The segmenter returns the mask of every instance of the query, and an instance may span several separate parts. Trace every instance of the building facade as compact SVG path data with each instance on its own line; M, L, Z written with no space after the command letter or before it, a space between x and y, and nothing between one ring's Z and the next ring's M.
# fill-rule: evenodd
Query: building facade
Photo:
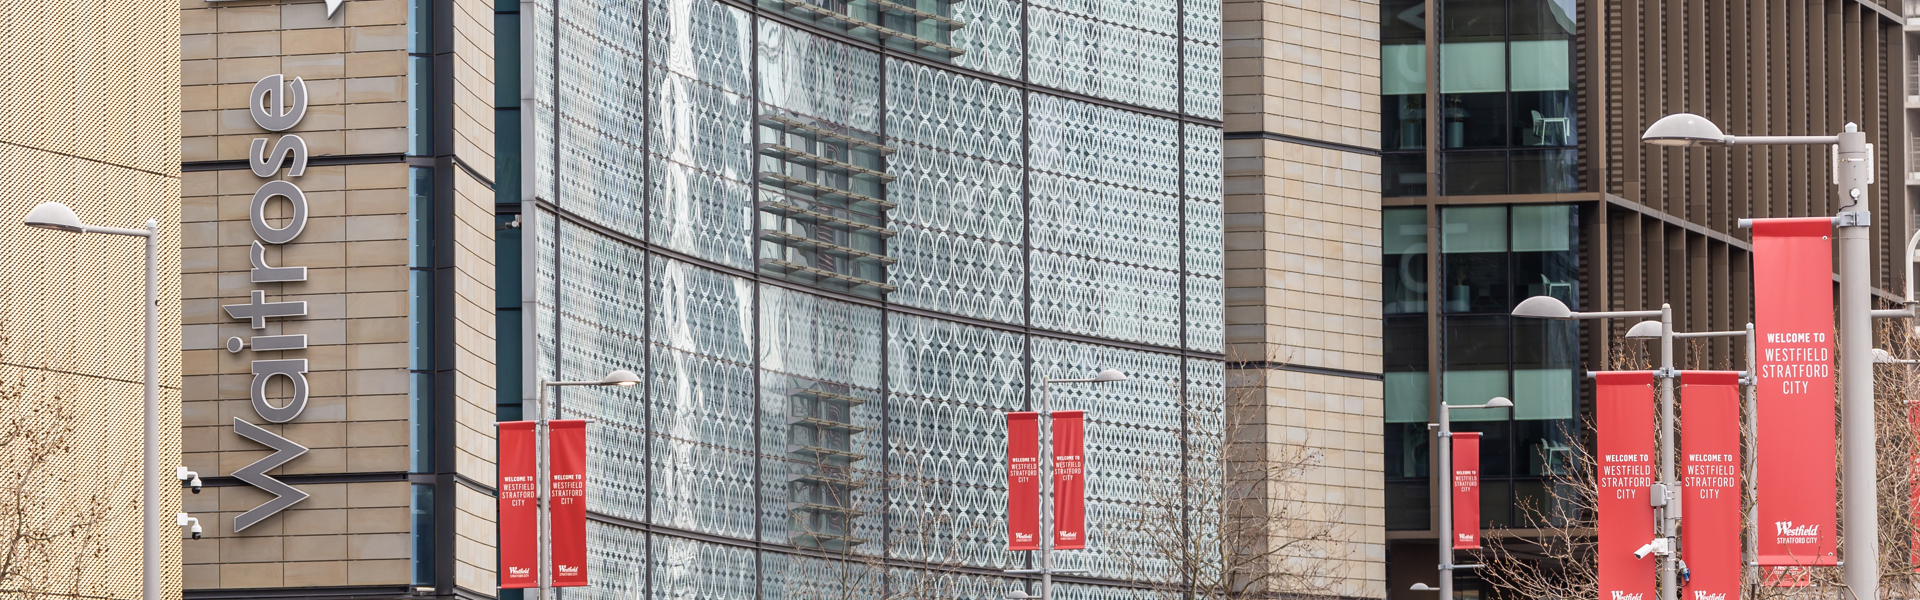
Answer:
M885 2L669 0L594 3L544 0L519 5L519 98L495 123L520 141L518 189L499 188L501 221L520 224L499 245L500 281L518 280L517 294L501 293L501 345L500 415L530 415L539 380L597 379L617 367L644 373L641 387L564 389L551 396L556 415L589 419L589 482L599 492L590 508L591 596L677 595L782 598L999 598L1036 580L1002 573L1034 565L1038 557L1005 551L1005 412L1042 406L1042 379L1085 377L1108 367L1128 373L1127 383L1051 385L1051 408L1087 411L1089 549L1056 554L1060 598L1121 598L1180 581L1172 559L1124 522L1139 514L1181 515L1184 496L1142 481L1183 472L1224 398L1221 340L1219 5L1206 2Z
M1790 146L1672 149L1640 144L1638 136L1656 118L1679 111L1703 115L1733 135L1828 135L1856 122L1874 145L1878 181L1863 198L1874 212L1874 286L1889 300L1905 285L1902 249L1912 227L1910 196L1898 172L1910 147L1904 110L1894 102L1906 84L1898 7L1873 0L1761 2L1598 2L1550 0L1383 0L1377 8L1381 42L1382 302L1384 329L1385 477L1390 594L1400 598L1414 582L1431 582L1434 559L1430 416L1440 403L1477 404L1497 395L1513 399L1514 410L1455 414L1456 430L1482 432L1482 525L1507 531L1499 541L1520 549L1559 523L1550 488L1585 438L1592 400L1580 372L1630 364L1648 355L1618 339L1633 322L1548 322L1508 317L1512 306L1531 295L1551 295L1583 311L1674 308L1676 332L1742 330L1752 315L1749 245L1740 218L1827 216L1837 211L1825 148ZM1723 338L1682 348L1682 367L1743 369L1740 342ZM1455 572L1463 598L1489 595L1470 574Z
M532 417L540 380L595 379L616 368L642 374L639 387L556 389L549 407L557 417L590 418L590 579L568 596L999 598L1035 579L1003 573L1038 560L1005 550L1004 412L1041 406L1088 412L1089 549L1058 554L1062 598L1131 598L1183 580L1172 558L1130 522L1171 515L1145 530L1193 534L1203 505L1167 482L1187 478L1220 434L1227 354L1223 349L1221 7L1208 1L1104 3L996 0L847 3L774 1L193 0L181 3L184 459L209 485L186 501L208 535L185 543L186 598L519 596L496 588L494 422ZM1109 368L1129 374L1119 383L1042 385Z
M184 493L171 481L180 459L181 361L167 349L179 346L180 232L177 219L181 181L178 145L178 53L168 1L138 0L111 4L31 3L0 4L0 18L9 24L0 35L0 188L7 192L0 204L0 278L0 478L0 513L7 523L0 541L0 596L15 598L139 598L143 591L144 487L145 325L145 240L138 237L60 232L23 226L27 212L44 201L68 204L87 225L142 230L157 221L159 366L160 574L161 597L178 597L181 551L173 521Z

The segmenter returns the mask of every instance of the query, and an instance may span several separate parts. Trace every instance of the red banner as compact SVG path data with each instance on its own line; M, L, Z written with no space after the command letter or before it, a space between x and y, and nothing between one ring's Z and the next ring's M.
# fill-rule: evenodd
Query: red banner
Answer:
M1054 536L1053 549L1085 549L1084 497L1083 416L1082 411L1056 411L1052 413L1053 424Z
M552 420L549 426L551 497L552 585L556 587L587 586L586 495L586 457L585 420Z
M1909 501L1910 523L1920 525L1920 452L1910 453L1909 478L1910 497ZM1920 532L1909 533L1910 541L1910 564L1920 571ZM1910 429L1914 431L1920 431L1920 403L1909 399L1907 403Z
M538 587L538 526L535 422L529 421L498 423L498 513L500 568L500 589L514 589Z
M1656 477L1654 458L1656 433L1654 378L1651 372L1601 372L1596 375L1597 494L1599 599L1606 600L1651 600L1656 597L1656 560L1637 560L1633 553L1656 536L1655 512L1647 494Z
M1037 412L1013 412L1006 415L1008 431L1007 450L1008 497L1007 501L1008 521L1008 550L1013 551L1040 550L1039 525L1040 474Z
M1797 219L1754 219L1752 241L1758 387L1757 444L1759 546L1758 561L1764 566L1836 564L1835 385L1833 376L1834 318L1831 224L1825 217Z
M1681 593L1687 598L1740 599L1742 540L1740 482L1740 372L1721 371L1685 371L1682 380L1679 448L1682 452L1683 528L1681 542L1691 575Z
M1453 549L1480 549L1480 477L1479 460L1480 432L1453 432L1452 437L1451 467L1453 472L1452 483L1452 515Z

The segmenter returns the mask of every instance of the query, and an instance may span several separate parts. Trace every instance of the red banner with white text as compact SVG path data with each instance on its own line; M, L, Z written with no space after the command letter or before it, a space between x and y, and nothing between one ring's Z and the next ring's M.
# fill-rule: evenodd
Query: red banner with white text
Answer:
M1054 549L1084 549L1086 541L1084 487L1083 426L1083 413L1079 411L1057 411L1052 413L1053 440L1054 518Z
M1831 221L1824 218L1754 219L1752 230L1753 279L1757 361L1757 499L1760 565L1836 565L1837 496L1835 462L1835 382L1833 376L1834 318Z
M1681 591L1685 598L1740 599L1741 566L1740 427L1740 372L1725 371L1685 371L1682 378L1679 448L1682 452L1682 545L1691 575Z
M535 423L530 421L500 422L498 428L498 517L500 565L500 589L514 589L538 587L538 522Z
M1008 549L1012 551L1039 550L1039 516L1040 478L1038 431L1038 414L1034 412L1013 412L1006 415L1008 431L1007 447L1008 501Z
M550 524L552 545L551 558L553 567L552 584L556 587L587 586L586 501L586 455L585 420L553 420L549 429L551 492Z
M1655 381L1651 372L1597 372L1595 417L1597 463L1598 562L1599 598L1606 600L1650 600L1656 597L1656 560L1637 560L1633 553L1655 536L1655 513L1647 495L1649 486L1655 481Z
M1453 432L1452 437L1451 467L1452 471L1452 511L1453 549L1480 549L1480 469L1479 464L1480 432Z

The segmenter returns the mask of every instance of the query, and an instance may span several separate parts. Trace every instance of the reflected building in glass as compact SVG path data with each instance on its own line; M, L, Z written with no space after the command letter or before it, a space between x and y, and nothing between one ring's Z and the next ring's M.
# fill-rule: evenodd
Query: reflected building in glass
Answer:
M1425 599L1407 587L1433 579L1435 512L1431 416L1440 403L1479 404L1499 395L1513 399L1514 410L1456 412L1455 430L1482 432L1482 526L1509 530L1489 541L1526 545L1530 529L1557 524L1566 516L1550 492L1573 450L1590 443L1591 392L1584 370L1647 367L1657 349L1619 339L1632 322L1548 321L1508 317L1514 305L1530 296L1554 296L1578 311L1641 310L1672 304L1678 331L1742 330L1751 318L1750 248L1739 218L1826 216L1837 210L1823 147L1750 147L1684 150L1642 145L1637 136L1656 118L1679 111L1702 114L1733 134L1828 135L1857 121L1880 153L1879 181L1864 198L1876 213L1875 287L1901 288L1900 246L1911 231L1910 208L1893 169L1907 145L1899 107L1887 100L1899 94L1900 20L1878 1L1677 3L1564 0L1384 0L1379 2L1383 363L1389 596ZM1743 348L1737 338L1679 345L1681 368L1744 369ZM1454 575L1462 598L1484 598L1493 592L1462 570Z
M499 418L529 416L538 381L592 379L619 367L643 374L642 386L555 390L554 415L595 420L589 429L591 586L567 597L827 598L858 597L1000 598L1033 579L1001 572L1034 566L1039 557L1006 551L1005 412L1038 408L1041 379L1083 377L1108 367L1128 373L1127 383L1053 386L1054 409L1087 411L1088 550L1056 553L1056 568L1085 570L1055 588L1060 599L1130 599L1178 578L1168 558L1124 522L1145 511L1182 515L1186 496L1148 488L1149 475L1186 472L1197 440L1214 439L1224 400L1220 4L1216 1L1084 3L1053 0L542 0L497 6L500 55Z

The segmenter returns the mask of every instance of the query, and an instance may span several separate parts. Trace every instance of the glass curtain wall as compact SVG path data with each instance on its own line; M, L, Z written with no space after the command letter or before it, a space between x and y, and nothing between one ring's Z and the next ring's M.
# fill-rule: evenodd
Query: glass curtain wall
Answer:
M645 386L557 390L551 408L564 418L589 418L592 588L575 592L591 598L676 597L691 589L716 597L807 598L916 590L931 598L1001 598L1018 582L982 573L1027 566L1037 558L1005 551L1005 412L1037 407L1039 382L1115 368L1130 374L1127 383L1054 386L1053 408L1086 411L1088 514L1120 518L1150 506L1159 514L1182 515L1184 495L1144 487L1140 472L1182 473L1219 423L1223 397L1219 2L711 0L538 1L516 22L539 23L529 61L512 73L533 79L524 157L531 196L520 198L519 252L498 262L528 300L510 303L527 333L500 380L594 379L617 367L645 373ZM1146 538L1090 517L1089 549L1055 556L1059 568L1086 569L1089 580L1055 589L1061 599L1135 598L1144 582L1177 582L1177 574Z
M1383 190L1385 196L1526 194L1579 192L1577 143L1579 126L1572 66L1578 14L1575 0L1440 0L1437 14L1439 49L1437 121L1441 187L1429 190L1424 177L1429 111L1426 101L1427 73L1424 18L1430 3L1419 0L1385 0L1381 3L1382 61Z
M1430 515L1429 447L1430 356L1439 351L1439 399L1453 405L1481 404L1494 397L1512 398L1514 409L1455 412L1454 430L1482 432L1482 517L1487 527L1530 526L1542 507L1548 477L1566 474L1569 450L1577 438L1578 392L1578 331L1575 322L1511 318L1507 313L1520 301L1535 295L1552 295L1578 310L1579 274L1576 206L1537 205L1438 207L1438 274L1427 280L1427 208L1395 208L1384 211L1384 277L1402 283L1386 285L1386 438L1389 529L1426 529ZM1440 323L1438 344L1428 343L1428 280L1442 283L1434 291Z

